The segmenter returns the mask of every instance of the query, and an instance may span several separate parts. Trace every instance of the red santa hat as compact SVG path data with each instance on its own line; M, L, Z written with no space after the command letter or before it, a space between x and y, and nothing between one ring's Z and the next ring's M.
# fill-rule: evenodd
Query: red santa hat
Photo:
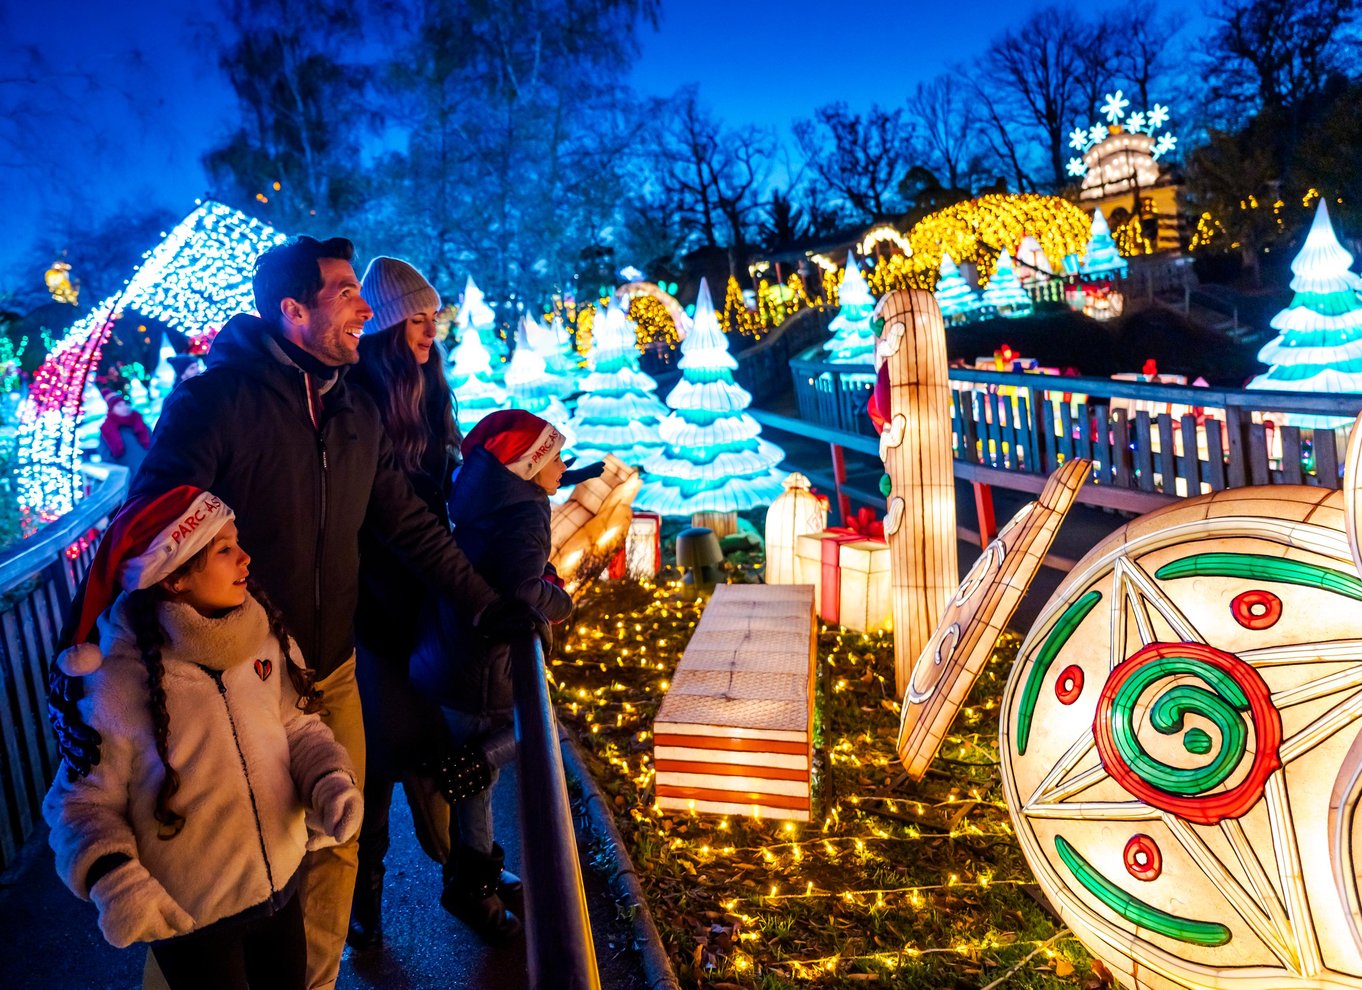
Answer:
M59 667L70 676L83 676L98 668L103 659L97 645L88 642L100 616L122 591L148 588L165 579L207 545L234 515L233 510L213 494L193 486L179 486L161 495L133 497L119 509L103 535L74 606L75 620L71 635L71 645L58 656Z
M565 438L557 428L540 417L523 410L510 409L494 412L478 422L463 440L462 448L466 452L479 447L484 448L516 475L527 480L531 479L565 446Z

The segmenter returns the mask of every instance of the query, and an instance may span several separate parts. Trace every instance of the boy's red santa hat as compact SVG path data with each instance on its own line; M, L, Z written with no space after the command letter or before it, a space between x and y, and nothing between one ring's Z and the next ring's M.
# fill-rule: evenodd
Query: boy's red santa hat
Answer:
M565 438L557 428L540 417L523 410L510 409L496 411L479 421L463 440L462 449L466 452L478 447L484 448L516 475L527 480L531 479L564 448Z
M58 656L59 667L70 676L83 676L98 668L103 658L97 645L89 642L99 617L122 592L147 588L165 579L207 545L234 515L233 510L210 492L191 486L179 486L158 496L138 496L127 501L114 516L101 539L74 607L75 621L71 631L70 646Z

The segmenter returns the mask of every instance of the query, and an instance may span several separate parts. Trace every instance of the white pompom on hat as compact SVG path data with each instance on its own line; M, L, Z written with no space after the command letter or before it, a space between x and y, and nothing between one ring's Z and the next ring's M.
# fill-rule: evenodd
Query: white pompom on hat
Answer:
M378 332L402 323L408 318L419 313L439 311L441 304L440 296L419 270L401 259L379 256L370 261L361 281L361 296L374 312L374 317L365 324L365 332Z
M107 609L122 591L148 588L165 579L207 545L234 516L233 510L210 492L191 486L180 486L157 496L138 496L125 503L114 516L101 539L83 585L74 604L76 619L70 638L70 646L58 655L57 664L70 676L83 676L98 668L103 659L98 647L89 641L100 615Z

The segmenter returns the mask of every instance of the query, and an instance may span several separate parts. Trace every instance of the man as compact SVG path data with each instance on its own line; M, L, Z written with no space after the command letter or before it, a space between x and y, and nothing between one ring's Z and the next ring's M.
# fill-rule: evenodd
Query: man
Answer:
M324 691L325 719L351 756L362 786L365 747L355 675L353 622L358 586L360 526L365 523L415 570L468 611L483 634L498 641L534 627L538 614L526 604L499 598L477 574L398 468L375 406L365 393L346 387L344 369L358 360L358 339L371 314L352 266L353 246L348 240L300 237L261 255L252 284L259 317L239 313L224 326L210 351L205 372L179 385L167 400L131 494L155 494L185 483L213 491L236 509L241 543L253 556L253 573L279 608ZM309 854L300 871L300 892L308 938L308 987L323 988L335 985L355 881L357 846L352 843ZM58 732L69 731L57 713Z

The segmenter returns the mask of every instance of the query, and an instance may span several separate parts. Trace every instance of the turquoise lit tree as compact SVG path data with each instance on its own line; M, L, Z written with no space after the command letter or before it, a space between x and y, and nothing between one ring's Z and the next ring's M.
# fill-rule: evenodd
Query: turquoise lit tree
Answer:
M566 399L580 391L581 363L570 336L566 331L560 319L555 318L549 327L545 327L531 316L526 316L522 321L520 329L524 340L545 362L545 374L552 382L554 394L561 399Z
M688 515L698 512L736 512L771 503L782 491L785 473L777 467L784 457L783 450L760 438L760 425L746 411L752 396L733 381L732 372L737 366L715 315L707 284L702 278L692 325L681 345L681 379L665 400L672 411L659 429L666 448L646 465L647 479L635 501L637 506L666 515Z
M989 281L982 294L982 304L995 310L998 315L1011 318L1029 316L1034 311L1030 297L1021 283L1016 273L1010 252L1004 249L999 256L995 271Z
M1259 360L1271 367L1250 381L1248 388L1318 394L1362 392L1362 305L1357 294L1362 291L1362 280L1349 269L1354 257L1338 242L1322 197L1304 244L1291 265L1293 276L1290 285L1295 294L1289 307L1274 316L1269 325L1280 333L1259 351ZM1346 427L1351 420L1337 417L1287 415L1288 425L1316 428Z
M493 381L500 383L504 377L509 361L509 348L506 342L496 331L497 319L496 313L486 301L485 296L470 274L467 279L465 288L454 323L456 336L462 341L469 332L476 332L489 356L489 365Z
M456 400L458 425L465 434L481 419L492 412L506 406L507 392L495 381L491 357L476 327L468 326L464 330L451 355L452 367L448 377Z
M571 443L571 435L568 425L571 415L559 396L562 386L561 380L549 373L544 356L535 349L527 338L527 321L531 318L523 318L517 333L516 344L505 375L505 389L511 406L531 412L559 428Z
M582 462L602 460L608 452L630 465L641 467L662 449L658 428L668 412L656 395L657 382L640 370L636 333L622 310L612 304L603 312L597 311L592 323L592 341L587 360L589 371L581 380L582 393L568 426L575 439L574 451Z
M943 255L938 281L934 293L944 317L948 323L961 323L977 317L981 304L979 296L962 275L949 253Z
M1108 277L1124 277L1128 269L1128 262L1120 255L1103 212L1099 207L1094 213L1090 236L1080 268L1081 275L1100 275Z
M822 347L828 352L828 360L833 362L867 364L873 363L876 338L870 324L875 300L851 252L848 252L846 267L838 290L839 312L828 325L832 336Z

